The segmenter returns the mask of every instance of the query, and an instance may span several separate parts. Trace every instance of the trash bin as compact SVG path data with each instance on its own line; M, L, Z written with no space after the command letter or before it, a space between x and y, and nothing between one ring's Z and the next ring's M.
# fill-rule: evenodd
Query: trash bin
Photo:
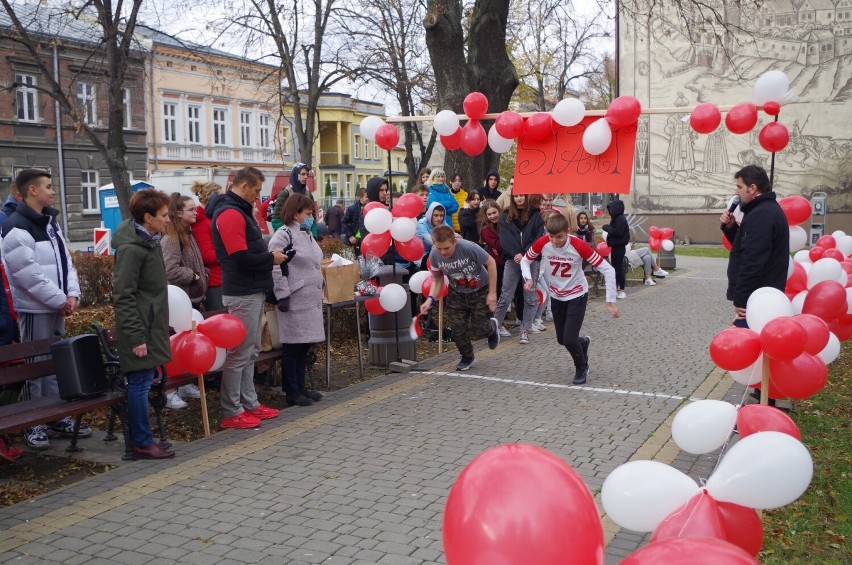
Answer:
M670 270L676 268L676 262L675 251L676 247L673 247L672 250L668 251L663 248L660 249L658 256L658 260L659 266L663 269ZM674 245L675 238L673 234L671 240Z
M98 194L101 216L104 227L110 230L112 236L122 220L122 219L114 184L111 183L98 188ZM147 188L153 188L153 185L143 181L132 182L131 187L133 192Z
M375 366L386 367L398 358L403 359L416 360L416 342L411 339L409 330L412 319L410 302L412 294L408 293L408 300L403 308L395 313L388 313L377 315L369 314L370 337L368 341L369 363ZM394 269L393 265L385 265L377 276L380 285L385 286L392 283L403 285L402 278L408 271L398 268Z

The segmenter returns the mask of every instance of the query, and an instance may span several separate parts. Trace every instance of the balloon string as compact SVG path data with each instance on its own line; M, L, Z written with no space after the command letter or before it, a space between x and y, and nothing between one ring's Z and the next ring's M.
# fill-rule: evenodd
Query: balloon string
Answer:
M723 445L717 457L712 471L710 473L710 477L718 467L735 433L733 430ZM748 393L748 386L745 387L740 400L738 409L745 405L745 403ZM751 381L751 377L753 377L756 370L756 364L752 368L752 374L750 375L749 382ZM704 479L700 479L702 486L705 484L706 480Z

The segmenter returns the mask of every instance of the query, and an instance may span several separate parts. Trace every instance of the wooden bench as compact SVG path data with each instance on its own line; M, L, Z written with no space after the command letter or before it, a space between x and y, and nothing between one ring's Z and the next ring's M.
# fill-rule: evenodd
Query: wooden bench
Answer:
M83 414L105 407L110 407L112 417L119 417L125 430L127 421L125 417L126 399L124 389L117 387L115 379L119 373L117 364L106 363L106 368L110 386L110 390L104 394L67 401L56 397L21 400L0 407L0 432L16 432L39 425L60 420L66 417L75 417L75 422L70 445L65 449L69 452L77 452L83 450L77 444L80 424ZM51 354L51 344L61 339L57 337L41 340L0 346L0 386L22 385L26 381L56 374ZM125 434L125 440L129 443L129 434ZM130 444L126 443L126 449L130 451Z

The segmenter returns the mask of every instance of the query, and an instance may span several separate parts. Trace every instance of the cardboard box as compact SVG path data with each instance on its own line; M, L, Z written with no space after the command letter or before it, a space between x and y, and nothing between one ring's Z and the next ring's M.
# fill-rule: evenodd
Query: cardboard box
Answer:
M330 267L326 261L322 267L323 276L325 280L324 297L324 302L329 303L333 303L344 302L353 300L355 287L360 280L359 268L356 262L349 265Z

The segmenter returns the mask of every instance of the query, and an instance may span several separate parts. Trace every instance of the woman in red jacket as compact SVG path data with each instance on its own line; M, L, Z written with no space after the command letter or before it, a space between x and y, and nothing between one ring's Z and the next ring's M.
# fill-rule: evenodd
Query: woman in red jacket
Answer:
M215 253L212 236L212 223L205 210L212 199L217 198L222 194L222 187L214 182L201 182L197 181L192 185L191 190L198 198L200 204L197 208L197 218L191 229L200 250L204 265L210 272L207 289L203 305L205 311L225 310L222 300L222 271Z

